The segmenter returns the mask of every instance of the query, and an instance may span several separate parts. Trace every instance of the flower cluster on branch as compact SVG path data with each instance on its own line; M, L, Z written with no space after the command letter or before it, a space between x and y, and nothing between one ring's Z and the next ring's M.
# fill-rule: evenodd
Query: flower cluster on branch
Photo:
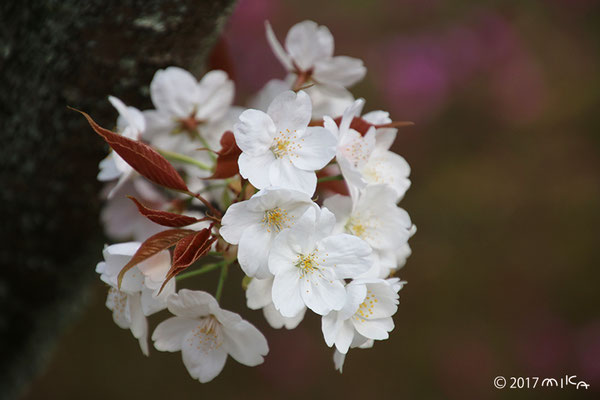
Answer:
M259 365L268 352L267 341L259 330L236 314L219 306L229 268L242 268L248 308L263 311L265 319L274 328L292 329L300 324L308 310L321 316L324 342L335 349L334 362L340 372L349 349L372 347L375 340L386 340L394 327L392 316L397 312L398 294L405 282L394 276L411 253L408 240L417 231L406 211L397 205L410 185L410 168L405 159L390 150L399 128L411 123L392 121L386 111L373 111L363 114L364 99L355 99L348 89L367 73L361 59L334 55L334 40L327 28L306 20L291 28L282 47L268 22L266 26L267 41L289 75L283 80L272 80L251 100L249 109L233 105L234 84L224 71L210 71L199 80L182 68L172 67L157 71L149 87L155 109L141 111L112 96L108 98L119 114L114 132L101 127L82 111L96 133L113 149L100 163L99 180L105 182L105 206L101 216L107 235L117 243L104 247L104 260L95 267L103 282L110 286L106 303L119 327L131 330L145 355L149 355L149 336L158 351L180 352L191 377L207 383L221 372L228 356L247 366ZM213 271L221 272L214 296L201 290L176 289L176 282ZM149 333L147 317L164 309L173 314Z

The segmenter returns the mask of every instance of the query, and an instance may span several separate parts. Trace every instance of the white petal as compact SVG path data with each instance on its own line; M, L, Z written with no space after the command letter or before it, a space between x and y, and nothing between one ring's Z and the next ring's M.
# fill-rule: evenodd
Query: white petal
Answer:
M149 355L148 342L148 325L146 317L144 316L141 304L141 293L136 293L138 294L128 296L129 313L131 320L131 324L130 328L132 333L138 340L143 354L147 356Z
M276 159L272 152L269 151L257 156L252 156L246 153L242 153L238 158L238 162L240 173L243 177L249 180L252 185L259 189L265 188L271 185L270 176L270 172L272 165L276 163Z
M155 282L163 282L171 266L171 259L169 251L165 250L158 253L152 256L141 263L137 264L137 268L144 274L144 276Z
M123 172L117 168L114 158L113 151L108 156L103 159L99 164L99 172L96 178L100 181L108 181L116 179L120 177Z
M279 329L283 327L289 330L296 328L303 319L306 311L306 307L303 307L301 311L297 315L293 317L285 317L276 309L272 303L271 303L263 308L263 314L268 323L275 329Z
M312 111L312 106L310 98L306 92L302 91L296 93L290 90L287 90L276 97L268 108L267 113L274 123L276 128L276 133L288 133L296 131L300 132L306 129L311 119Z
M386 340L389 336L388 332L394 329L394 324L392 318L383 318L381 319L368 320L360 319L357 321L353 319L354 326L357 331L362 335L370 339L381 340Z
M318 246L320 255L326 259L322 265L332 268L335 274L338 279L353 278L367 271L372 264L368 258L372 251L369 245L361 239L355 236L344 234L338 234L326 238L319 242Z
M335 233L341 233L346 223L350 217L352 210L352 202L351 198L347 196L338 195L334 195L329 197L324 200L323 205L335 215L336 222Z
M206 316L210 314L213 307L218 307L216 300L208 293L201 291L195 291L186 289L182 289L176 294L171 295L168 299L168 308L171 313L179 317L192 318L196 318Z
M366 284L358 284L356 280L346 286L346 290L347 294L346 302L342 310L340 310L339 315L342 320L346 320L353 316L357 311L360 305L365 299L367 295L367 288Z
M273 304L277 310L279 310L284 317L295 317L304 307L304 302L300 295L300 275L297 271L291 270L287 270L275 275L273 284L272 293Z
M350 320L347 320L342 323L335 341L336 349L345 355L347 353L353 340L355 332L353 324Z
M261 111L250 109L243 112L239 117L239 122L235 124L233 130L237 145L243 152L254 156L261 155L269 150L272 144L276 131L276 125L269 115Z
M287 51L298 67L302 70L309 70L319 59L326 59L332 57L334 49L334 42L333 37L327 27L318 25L312 21L303 21L293 26L288 33L286 38L285 45Z
M264 85L262 89L250 100L249 104L249 108L260 110L266 112L273 99L283 92L290 89L291 83L287 82L283 80L276 79L272 79Z
M265 24L267 40L272 50L276 57L282 64L286 70L291 71L293 70L292 62L290 57L280 44L275 35L269 22L265 20Z
M262 279L268 278L271 274L268 267L268 258L273 238L276 232L268 232L264 225L255 224L250 226L245 230L240 239L238 249L238 260L241 267L245 274L251 277Z
M146 278L145 286L142 291L142 307L145 315L148 316L160 311L164 310L167 306L168 297L172 294L174 294L176 289L176 280L172 279L168 282L160 293L158 293L162 286L162 282L156 282L152 281L148 278Z
M172 115L182 118L189 117L194 109L194 107L197 97L197 82L193 75L187 71L177 67L169 67L164 70L157 70L150 85L150 92L153 104L155 105L156 109L167 112Z
M155 329L152 335L152 339L154 342L154 346L157 350L171 352L180 351L183 343L184 337L198 325L198 321L192 319L177 317L172 317L160 323Z
M202 334L194 335L194 331L190 331L184 338L182 348L182 354L183 362L191 376L203 383L209 382L217 376L222 370L225 364L227 357L227 351L221 346L212 343L210 338Z
M341 116L346 109L353 104L354 100L352 93L343 87L336 85L319 83L305 89L311 98L313 109L313 119L321 119L325 116Z
M146 122L146 129L144 134L144 138L153 144L159 147L156 141L165 137L163 136L169 134L176 129L178 124L176 120L172 115L165 111L155 110L146 110L142 112Z
M310 171L322 169L332 160L336 153L336 149L337 141L335 137L329 130L319 127L309 127L304 135L299 140L299 148L294 151L295 155L291 157L293 164L297 167L301 169Z
M267 354L269 350L267 342L262 333L255 327L247 321L243 320L236 324L231 326L225 326L223 330L223 347L235 360L244 365L251 366L255 366L261 364L264 360L263 356Z
M332 273L328 272L328 269L323 269L318 272L314 272L301 278L300 283L300 293L306 306L319 315L325 315L334 310L340 310L344 305L346 301L346 292L341 281L335 279Z
M254 310L260 309L272 303L272 299L271 295L273 282L273 278L261 279L253 278L248 285L246 292L247 303L247 307Z
M270 164L269 169L269 178L271 185L300 191L312 196L315 192L317 181L316 173L312 171L306 171L298 168L289 160L285 158L279 158Z
M249 200L233 204L228 208L222 219L222 226L219 230L219 232L226 241L231 244L238 244L243 232L251 226L261 222L262 216L259 214L248 209L249 204Z
M128 107L119 99L113 96L108 96L109 101L117 110L119 114L117 125L120 131L124 130L128 125L134 132L134 137L128 137L132 139L137 139L137 136L145 130L145 120L141 111L134 107Z
M129 329L131 323L130 310L128 304L128 298L126 293L118 291L116 288L112 287L109 290L105 304L107 308L113 311L113 320L116 325L123 329Z
M270 272L275 275L288 271L296 271L296 268L293 263L294 263L300 253L301 249L294 247L295 242L295 238L299 224L296 224L293 230L285 230L280 233L273 242L269 255L268 264ZM302 222L302 217L300 220L300 225Z
M343 366L345 361L346 355L341 353L337 350L335 350L333 358L335 367L336 371L337 369L341 374L343 371Z
M321 320L321 327L322 331L326 344L330 347L334 346L335 341L343 320L339 318L339 315L337 311L331 311L331 312L323 316Z
M324 59L315 63L314 73L313 75L316 81L324 83L335 84L345 87L351 86L361 80L362 80L366 73L366 69L361 59L344 56L337 56L330 59Z
M395 153L388 151L384 151L376 149L372 154L367 163L362 167L361 172L365 180L369 183L374 184L378 183L387 185L397 193L393 200L396 202L401 200L411 184L409 177L411 171L409 165L404 158Z
M330 236L335 226L336 222L336 218L334 214L330 210L323 206L318 214L318 218L315 223L316 236L317 240Z
M367 287L370 292L365 300L370 303L370 308L371 312L369 313L368 320L392 317L397 311L398 299L399 297L393 286L389 284L386 281L382 280L376 283L367 284Z
M213 121L222 118L228 110L233 100L234 94L234 85L225 72L218 70L214 70L205 74L198 84L196 103L198 107L196 114L197 119L203 121Z

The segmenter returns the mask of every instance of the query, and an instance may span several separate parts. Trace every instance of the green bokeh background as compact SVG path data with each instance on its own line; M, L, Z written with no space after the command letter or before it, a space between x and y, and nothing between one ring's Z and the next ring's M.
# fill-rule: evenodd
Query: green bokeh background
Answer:
M352 89L356 96L367 98L366 110L389 109L394 119L416 121L416 127L401 130L393 148L410 162L412 186L402 203L419 229L411 241L413 254L398 275L409 283L400 293L400 304L391 338L369 350L353 350L347 357L343 375L333 370L332 353L322 339L319 319L310 314L295 331L273 330L264 322L261 312L246 309L239 271L233 271L225 287L224 306L254 323L267 337L271 350L262 367L248 368L229 360L221 376L204 386L188 376L179 354L153 352L147 360L128 331L117 328L104 304L107 289L99 282L90 288L92 300L86 313L62 337L45 372L31 386L24 399L195 399L210 396L221 399L335 398L476 399L515 398L592 398L600 394L600 322L599 307L600 225L600 31L598 2L590 0L506 1L377 0L373 1L291 1L241 0L224 35L233 65L240 104L271 77L283 77L283 70L272 55L264 38L263 20L270 19L280 39L294 23L310 18L330 28L336 40L336 52L364 59L369 72L365 80ZM586 393L573 389L494 389L493 377L561 377L572 374L592 385ZM185 282L194 287L214 291L218 273ZM166 316L165 312L150 319L153 326Z

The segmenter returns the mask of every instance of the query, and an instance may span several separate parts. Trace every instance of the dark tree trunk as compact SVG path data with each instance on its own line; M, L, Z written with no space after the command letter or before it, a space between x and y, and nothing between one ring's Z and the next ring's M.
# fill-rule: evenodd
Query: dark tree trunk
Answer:
M116 113L107 102L107 95L112 94L141 109L150 108L148 86L156 69L177 64L198 74L224 22L232 8L234 0L77 0L5 1L0 4L0 101L0 194L2 209L0 226L0 398L16 398L43 364L62 328L84 306L86 288L94 275L94 268L101 255L103 240L98 220L99 186L96 181L97 165L105 153L102 141L92 132L81 116L66 109L68 105L90 112L98 122L106 126L114 124Z

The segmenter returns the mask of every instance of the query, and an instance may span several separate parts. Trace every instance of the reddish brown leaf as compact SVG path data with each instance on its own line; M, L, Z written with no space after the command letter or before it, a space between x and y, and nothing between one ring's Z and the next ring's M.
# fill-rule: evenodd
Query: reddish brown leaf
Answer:
M129 139L99 126L87 113L71 108L72 109L82 114L96 133L102 137L110 146L120 156L140 174L153 182L165 187L179 191L187 192L189 191L184 181L172 165L162 156L151 147L142 142Z
M237 145L235 139L233 132L227 130L223 135L220 141L221 149L218 153L215 170L212 176L205 179L223 179L232 177L239 173L238 160L241 151Z
M173 258L173 263L161 287L160 292L167 283L167 282L178 274L186 269L201 257L207 254L210 249L212 244L218 238L215 236L211 238L211 228L206 228L180 240L175 248Z
M131 196L128 196L135 204L141 214L150 220L160 225L171 227L181 227L208 220L208 218L199 219L194 217L158 210L148 208L141 204L138 200Z
M181 229L170 229L156 234L147 239L140 247L133 256L131 260L123 267L118 276L118 283L119 289L125 273L136 265L163 250L170 248L182 239L197 232L193 230Z

